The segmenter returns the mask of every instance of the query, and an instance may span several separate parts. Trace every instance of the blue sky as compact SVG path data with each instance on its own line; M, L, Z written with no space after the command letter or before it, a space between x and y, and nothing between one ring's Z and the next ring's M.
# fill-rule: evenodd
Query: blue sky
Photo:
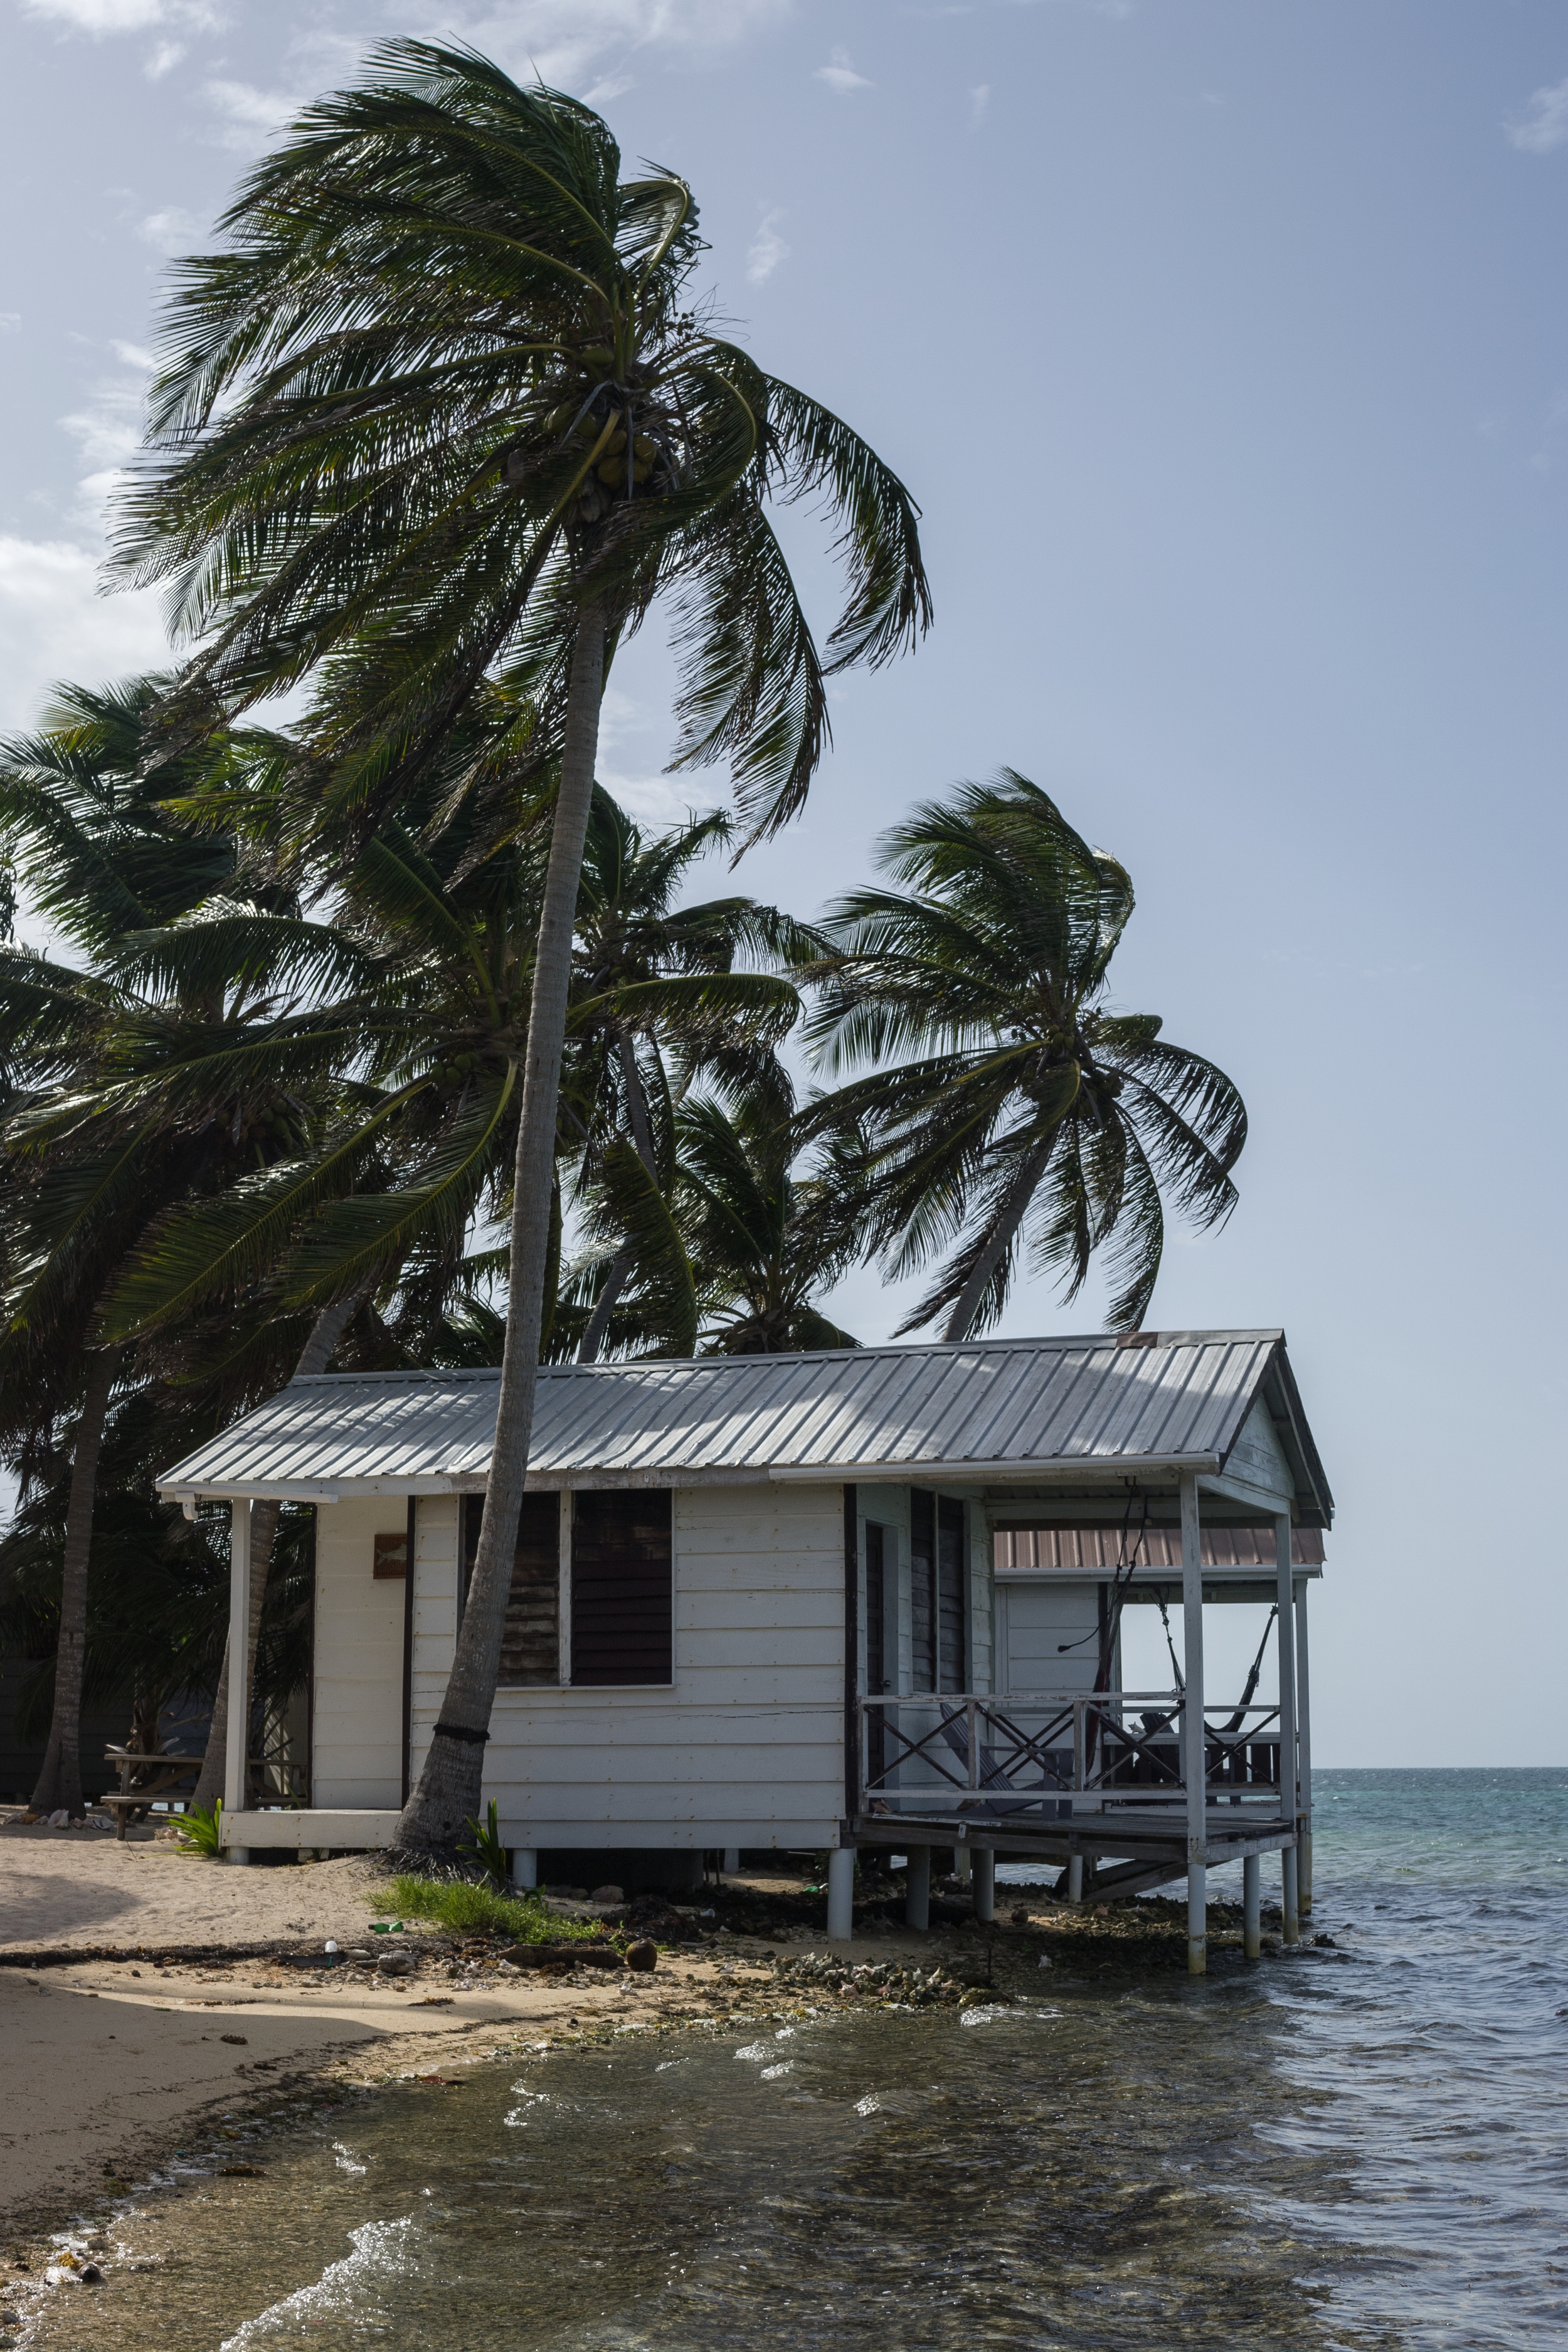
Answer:
M1563 799L1568 605L1568 15L1541 0L1035 0L904 7L876 0L502 0L431 14L415 0L0 0L5 240L0 257L0 729L27 723L50 677L110 676L159 657L156 611L93 592L104 498L136 434L145 353L164 256L199 245L236 174L297 104L347 76L377 34L448 31L595 100L624 144L693 181L723 307L761 359L839 408L904 474L922 505L939 621L918 656L837 692L834 745L803 822L741 870L746 886L804 914L868 871L871 841L915 797L1013 763L1132 869L1141 902L1116 965L1116 993L1231 1071L1253 1116L1237 1216L1222 1234L1172 1246L1152 1317L1161 1326L1283 1325L1341 1507L1314 1656L1320 1757L1339 1763L1561 1761L1563 1538L1552 1485L1563 1448ZM722 797L722 775L668 780L668 666L651 637L615 677L602 772L650 819ZM868 1273L838 1296L838 1317L870 1339L898 1321L898 1301ZM1026 1282L1006 1328L1093 1328L1098 1299L1067 1309ZM803 518L793 540L825 619L830 579Z

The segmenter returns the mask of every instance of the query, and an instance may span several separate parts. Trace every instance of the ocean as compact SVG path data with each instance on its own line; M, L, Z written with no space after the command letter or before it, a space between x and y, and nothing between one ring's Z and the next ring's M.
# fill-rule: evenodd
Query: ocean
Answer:
M26 2325L28 2341L58 2352L247 2352L388 2345L435 2352L716 2352L719 2347L944 2352L1002 2345L1077 2352L1560 2352L1568 2342L1568 1769L1318 1773L1313 1932L1334 1944L1198 1981L1049 1973L1028 2002L954 2012L839 2014L515 2056L467 2071L460 2094L402 2084L275 2126L254 2151L266 2177L240 2183L194 2162L132 2200L117 2220L105 2286L58 2290Z

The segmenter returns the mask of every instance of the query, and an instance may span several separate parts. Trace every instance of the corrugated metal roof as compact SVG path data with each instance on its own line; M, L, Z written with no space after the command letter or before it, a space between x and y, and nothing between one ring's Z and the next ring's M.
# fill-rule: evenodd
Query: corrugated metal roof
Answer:
M1329 1506L1277 1331L1142 1333L1131 1345L1102 1336L541 1368L529 1483L694 1483L741 1478L945 1476L990 1479L1221 1468L1259 1391L1268 1384L1282 1437L1300 1422L1299 1444L1287 1444L1303 1507ZM346 1374L300 1379L161 1476L164 1494L280 1494L310 1498L359 1492L441 1492L482 1486L489 1459L500 1373L490 1371Z
M1181 1531L1176 1528L1131 1525L1124 1535L1121 1524L1103 1521L1092 1525L1041 1527L999 1526L994 1530L994 1563L997 1574L1085 1571L1110 1575L1135 1547L1138 1569L1182 1570ZM1273 1572L1276 1563L1274 1526L1204 1523L1200 1533L1203 1565L1224 1568L1265 1568ZM1292 1559L1298 1567L1323 1566L1325 1557L1322 1533L1313 1526L1292 1528Z

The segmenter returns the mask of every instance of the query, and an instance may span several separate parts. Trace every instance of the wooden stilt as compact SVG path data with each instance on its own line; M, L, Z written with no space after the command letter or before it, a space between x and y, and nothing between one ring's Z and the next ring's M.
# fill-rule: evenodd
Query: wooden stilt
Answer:
M984 1923L992 1922L994 1916L995 1855L993 1850L976 1849L973 1856L973 1895L975 1919Z
M827 1922L826 1932L829 1940L849 1942L853 1934L853 1900L855 1849L842 1847L830 1852L828 1860Z
M970 1884L973 1877L973 1854L968 1845L961 1845L955 1852L955 1873L961 1883Z
M1184 1703L1183 1716L1183 1748L1186 1795L1188 1918L1188 1974L1206 1973L1206 1750L1204 1701L1203 1594L1200 1517L1195 1474L1186 1473L1181 1478L1183 1573Z
M910 1847L908 1856L905 1922L911 1928L923 1931L929 1927L931 1852L929 1846Z
M1299 1782L1298 1891L1300 1915L1303 1919L1310 1916L1312 1909L1312 1811L1307 1612L1308 1585L1304 1578L1299 1581L1295 1609L1296 1664L1297 1670Z
M1261 1955L1261 1856L1252 1853L1243 1858L1244 1952L1247 1960L1258 1960Z
M231 1562L228 1652L229 1664L224 1813L233 1820L247 1811L250 1695L248 1637L251 1580L250 1537L252 1507L248 1500L236 1500L231 1507ZM249 1864L249 1849L228 1845L225 1858L232 1864Z
M1281 1812L1293 1835L1300 1831L1300 1789L1297 1726L1297 1664L1295 1650L1295 1617L1290 1516L1287 1513L1275 1517L1277 1570ZM1293 1847L1282 1852L1282 1879L1283 1939L1288 1946L1300 1940L1296 1852Z

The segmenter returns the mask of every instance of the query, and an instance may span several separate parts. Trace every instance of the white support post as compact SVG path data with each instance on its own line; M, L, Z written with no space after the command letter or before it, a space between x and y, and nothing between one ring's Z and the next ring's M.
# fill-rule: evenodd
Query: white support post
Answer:
M990 1924L994 1917L995 1854L992 1849L974 1849L973 1854L973 1895L974 1916L978 1922Z
M534 1890L538 1884L538 1850L519 1848L512 1850L510 1874L513 1885L525 1892Z
M923 1931L929 1927L930 1883L931 1879L931 1850L929 1846L910 1846L907 1859L906 1924L911 1928Z
M1299 1833L1299 1770L1297 1743L1295 1627L1291 1528L1289 1512L1275 1517L1277 1570L1281 1812L1293 1842L1281 1854L1283 1939L1288 1947L1300 1940L1296 1838Z
M1299 1781L1298 1890L1300 1916L1309 1918L1312 1908L1312 1810L1307 1612L1309 1583L1302 1578L1298 1584L1295 1610L1296 1663L1297 1667Z
M1184 1705L1183 1717L1188 1866L1187 1967L1189 1975L1206 1974L1206 1786L1204 1702L1203 1591L1200 1522L1196 1475L1184 1474L1180 1486L1183 1564Z
M1068 1901L1076 1904L1081 1903L1083 1895L1083 1881L1084 1863L1082 1854L1075 1853L1069 1857L1068 1864Z
M849 1942L853 1934L853 1895L856 1853L852 1847L840 1847L830 1852L828 1858L827 1918L826 1934L830 1941Z
M741 1866L739 1847L728 1847L722 1850L722 1874L729 1877L738 1875Z
M955 1853L954 1866L955 1874L961 1884L972 1884L973 1871L973 1856L971 1848L965 1843L958 1846Z
M1244 1952L1247 1959L1256 1960L1261 1958L1261 1856L1256 1853L1244 1856L1243 1870Z
M228 1658L229 1664L224 1812L230 1820L243 1814L247 1808L250 1700L248 1640L251 1587L251 1503L247 1500L235 1500L231 1507L231 1551ZM230 1864L244 1864L250 1861L248 1849L233 1845L225 1850Z

